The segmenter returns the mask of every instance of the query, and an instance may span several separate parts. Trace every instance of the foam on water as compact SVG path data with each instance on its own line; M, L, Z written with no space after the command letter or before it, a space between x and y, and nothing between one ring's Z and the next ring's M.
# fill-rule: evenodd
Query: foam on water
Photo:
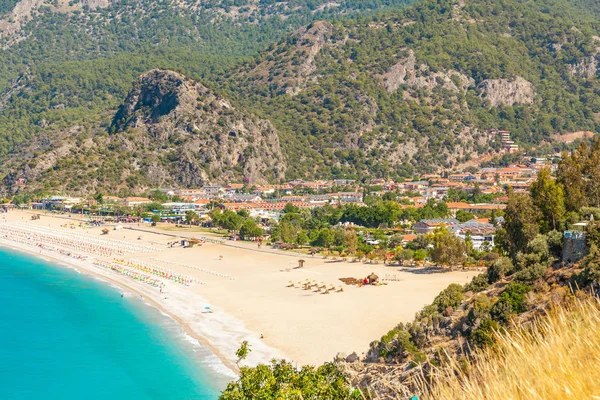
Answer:
M145 399L216 399L220 390L235 376L217 357L191 337L174 321L146 304L137 296L120 297L121 290L100 279L94 279L70 266L66 267L0 248L0 385L0 399L92 399L130 400Z

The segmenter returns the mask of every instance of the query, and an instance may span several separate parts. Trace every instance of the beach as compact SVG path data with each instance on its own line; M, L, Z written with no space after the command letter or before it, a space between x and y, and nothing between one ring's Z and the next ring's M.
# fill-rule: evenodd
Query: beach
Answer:
M187 333L213 352L233 374L237 370L235 352L244 339L250 343L252 351L242 365L253 365L276 358L285 358L298 364L319 364L331 360L339 353L366 352L372 340L377 340L400 322L409 322L420 309L451 283L467 283L477 271L463 271L432 273L426 270L357 262L340 261L273 250L264 244L260 251L254 243L232 246L208 242L191 248L167 245L176 238L146 224L125 224L122 229L114 230L112 226L80 227L77 216L41 214L40 220L31 220L33 213L26 211L12 211L0 216L0 244L23 250L35 255L60 261L117 286L128 296L142 296L147 303L159 309L179 323ZM363 278L372 273L386 279L387 286L346 286L339 278ZM308 281L325 290L303 290L302 285ZM296 268L300 258L305 260L303 268ZM183 232L181 236L192 237L193 233ZM108 234L101 234L106 227Z

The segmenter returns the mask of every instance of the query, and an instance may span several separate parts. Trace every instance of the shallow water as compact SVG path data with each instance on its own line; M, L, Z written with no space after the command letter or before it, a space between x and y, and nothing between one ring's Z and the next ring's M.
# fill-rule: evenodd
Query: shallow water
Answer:
M0 247L0 399L109 399L113 400L162 399L215 399L231 377L217 372L220 362L206 349L190 341L176 323L134 296L122 298L118 289L67 267L54 264Z

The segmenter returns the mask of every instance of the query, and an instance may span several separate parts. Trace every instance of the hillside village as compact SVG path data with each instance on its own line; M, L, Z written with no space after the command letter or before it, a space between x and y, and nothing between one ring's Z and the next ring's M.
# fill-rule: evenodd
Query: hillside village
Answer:
M318 180L309 181L295 180L273 185L249 185L245 183L232 183L224 185L208 185L198 188L154 188L144 196L121 197L99 193L90 198L73 197L61 195L47 196L37 199L16 197L2 206L6 209L17 207L88 215L90 219L115 221L119 223L156 224L179 227L193 225L214 230L225 229L219 233L232 240L264 241L280 248L310 248L310 252L338 250L340 256L361 256L374 258L421 261L430 260L412 243L422 237L430 237L443 229L451 233L476 252L486 251L494 247L496 230L503 222L503 211L506 206L508 188L515 193L527 192L543 167L554 173L557 166L545 158L530 158L519 164L512 164L502 167L487 167L471 168L463 172L424 175L415 180L400 182L382 179L374 179L364 182L348 179ZM321 214L344 213L348 210L376 210L379 204L385 204L394 216L364 220L359 216L338 216L335 222L328 216L327 224L331 223L333 231L358 231L357 243L350 244L341 239L322 240L320 230L301 227L292 220L293 233L283 234L280 229L290 221L290 215L302 215L306 218ZM476 264L476 259L459 256L443 262L449 264ZM234 221L226 221L225 215L242 216ZM413 252L401 254L400 248L412 248Z

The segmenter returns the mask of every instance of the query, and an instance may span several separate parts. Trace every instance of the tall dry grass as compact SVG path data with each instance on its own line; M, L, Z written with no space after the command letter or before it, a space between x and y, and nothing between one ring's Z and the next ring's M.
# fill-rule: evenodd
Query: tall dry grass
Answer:
M432 385L423 385L423 398L433 400L484 399L488 400L529 399L557 400L574 399L600 399L600 305L597 299L590 298L578 301L568 306L563 306L551 311L549 315L536 321L531 329L514 331L504 334L498 334L498 346L494 349L480 352L477 356L477 361L466 367L456 362L435 372Z

